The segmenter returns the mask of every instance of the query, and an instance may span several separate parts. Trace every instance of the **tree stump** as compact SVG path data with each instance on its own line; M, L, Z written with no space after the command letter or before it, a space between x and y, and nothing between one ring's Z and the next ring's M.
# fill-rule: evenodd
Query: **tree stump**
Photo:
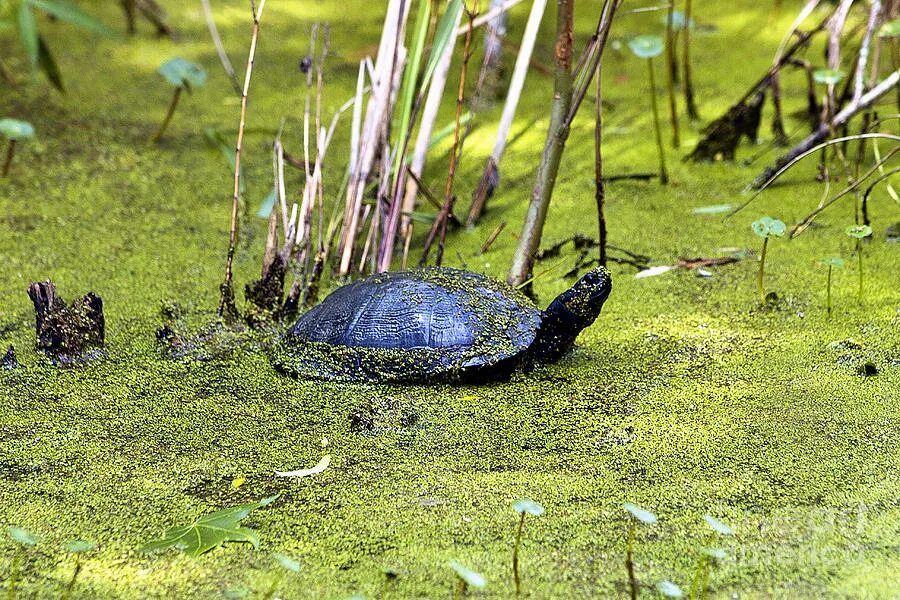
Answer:
M50 280L31 284L28 289L28 294L34 305L36 320L37 349L49 357L55 365L68 365L81 363L104 354L105 323L103 311L102 299L92 292L68 306L57 294L55 286Z

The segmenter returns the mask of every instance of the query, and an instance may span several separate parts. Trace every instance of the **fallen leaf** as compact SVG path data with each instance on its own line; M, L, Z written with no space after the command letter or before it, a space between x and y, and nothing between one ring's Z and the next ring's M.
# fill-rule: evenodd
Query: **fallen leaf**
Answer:
M331 458L330 455L325 455L315 466L309 469L304 469L284 472L282 471L275 471L275 475L281 477L303 477L317 474L322 472L329 466Z
M190 556L198 556L226 542L240 542L251 543L257 549L259 545L259 536L255 530L240 526L240 522L256 509L269 505L277 499L278 495L258 501L221 510L202 516L189 525L169 529L163 538L145 544L140 551L148 553L174 548L180 549Z
M674 269L676 267L669 265L661 265L659 266L652 267L643 270L635 274L635 278L644 278L656 276L663 274Z

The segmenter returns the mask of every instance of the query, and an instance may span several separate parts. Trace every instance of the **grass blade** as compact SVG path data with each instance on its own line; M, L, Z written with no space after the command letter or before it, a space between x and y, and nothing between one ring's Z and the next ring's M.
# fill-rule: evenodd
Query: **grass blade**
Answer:
M29 61L30 67L33 74L37 71L39 62L39 40L36 23L30 4L27 2L22 2L19 7L18 18L19 33L21 38L22 43Z
M61 20L77 26L83 29L108 37L115 37L118 35L105 24L94 17L86 13L76 6L63 0L28 0L22 4L27 4Z

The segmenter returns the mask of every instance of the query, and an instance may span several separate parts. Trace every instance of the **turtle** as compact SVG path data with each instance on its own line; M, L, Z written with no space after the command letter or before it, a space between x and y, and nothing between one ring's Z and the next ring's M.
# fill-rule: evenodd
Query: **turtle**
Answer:
M275 345L273 360L276 369L299 378L355 382L389 383L474 382L508 377L517 369L530 370L536 365L555 361L571 349L579 333L595 321L612 289L610 273L602 266L592 269L541 311L519 290L481 274L453 268L435 267L422 269L374 274L338 288L319 304L300 316Z

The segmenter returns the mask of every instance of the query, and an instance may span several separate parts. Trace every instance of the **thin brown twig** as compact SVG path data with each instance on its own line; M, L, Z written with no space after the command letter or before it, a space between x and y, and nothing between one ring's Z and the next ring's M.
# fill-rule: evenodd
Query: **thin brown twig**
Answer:
M455 198L453 194L453 185L459 158L458 149L461 137L462 114L465 103L465 86L469 60L472 53L471 46L472 42L473 24L478 8L478 0L473 10L465 9L468 22L468 29L466 35L457 94L454 140L450 153L450 161L443 205L429 232L421 260L419 265L424 265L427 261L428 255L435 238L439 234L438 247L435 260L437 266L441 265L448 221Z
M238 231L238 215L240 196L240 172L241 153L246 119L247 101L259 34L260 26L260 21L266 0L260 0L259 9L255 7L255 2L251 0L251 10L253 21L253 27L246 73L241 95L241 105L240 118L235 153L234 184L228 249L224 280L221 286L221 292L218 315L228 320L235 320L237 313L234 299L233 282L233 263Z

